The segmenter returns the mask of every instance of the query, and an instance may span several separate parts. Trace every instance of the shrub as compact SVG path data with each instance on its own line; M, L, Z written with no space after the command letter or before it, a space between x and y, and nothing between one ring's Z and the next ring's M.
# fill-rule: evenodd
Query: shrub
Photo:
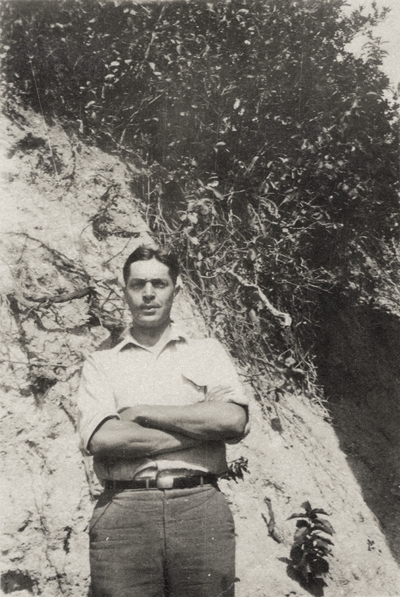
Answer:
M317 508L312 508L310 503L307 501L301 505L305 509L305 513L296 513L291 515L288 519L298 518L296 525L297 529L294 535L294 542L290 552L291 564L294 570L299 574L301 579L307 584L313 583L318 579L326 575L329 571L329 564L326 558L331 554L330 546L334 544L327 535L332 535L334 532L333 528L329 521L319 515L329 516L324 510Z

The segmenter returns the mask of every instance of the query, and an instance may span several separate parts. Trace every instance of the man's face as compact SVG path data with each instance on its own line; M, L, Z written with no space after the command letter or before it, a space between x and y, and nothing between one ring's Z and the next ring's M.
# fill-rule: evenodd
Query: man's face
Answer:
M177 289L170 275L168 267L154 258L150 260L133 262L130 267L130 273L125 290L125 297L132 315L133 323L139 327L144 328L153 328L164 327L169 321L171 309L174 297L177 293Z

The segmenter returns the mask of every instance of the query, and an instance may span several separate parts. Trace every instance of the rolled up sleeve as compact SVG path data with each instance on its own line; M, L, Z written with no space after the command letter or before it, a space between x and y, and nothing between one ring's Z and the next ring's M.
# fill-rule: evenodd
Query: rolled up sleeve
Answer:
M77 398L78 414L78 428L81 439L81 447L86 454L89 454L88 447L91 437L101 423L110 418L119 418L117 411L112 389L110 386L105 370L98 358L98 354L95 353L88 357L84 364Z
M250 431L249 400L245 393L234 365L231 359L220 342L210 338L209 343L210 352L208 356L209 368L209 382L207 386L207 391L205 399L236 403L241 406L246 410L247 418L246 426L244 432L243 437L247 435ZM213 391L222 386L227 391L217 394L218 398L213 395ZM231 440L226 443L234 443L241 440Z

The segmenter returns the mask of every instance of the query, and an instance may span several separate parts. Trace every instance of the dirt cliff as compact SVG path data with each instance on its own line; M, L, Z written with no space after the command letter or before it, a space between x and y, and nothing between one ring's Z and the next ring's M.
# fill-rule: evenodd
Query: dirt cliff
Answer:
M120 266L137 244L150 237L142 215L146 209L132 193L139 170L69 135L58 123L46 124L40 115L18 109L1 118L2 171L1 176L1 276L2 350L1 445L3 538L1 594L18 596L83 597L89 592L87 527L93 504L101 489L92 474L90 459L83 459L78 446L75 397L83 358L129 321L121 293ZM393 520L399 500L393 447L396 442L394 407L400 393L394 332L379 343L380 377L370 371L367 401L359 401L341 373L343 362L354 383L366 373L365 368L352 366L351 353L371 342L371 328L360 323L364 337L358 346L337 331L339 319L344 331L347 322L339 312L324 349L336 357L336 379L330 370L324 375L331 390L341 388L331 413L300 393L276 392L268 406L251 394L252 430L247 439L229 450L229 461L245 458L248 465L241 478L220 481L233 509L237 533L237 597L303 597L311 593L294 578L288 562L295 524L287 518L306 500L328 512L335 531L331 567L325 587L312 593L331 597L386 597L400 595L400 574L395 558L398 553ZM184 293L173 314L194 336L208 333L190 297ZM385 446L391 453L386 475L381 472ZM265 392L273 391L278 382L265 376ZM377 410L380 428L376 431Z

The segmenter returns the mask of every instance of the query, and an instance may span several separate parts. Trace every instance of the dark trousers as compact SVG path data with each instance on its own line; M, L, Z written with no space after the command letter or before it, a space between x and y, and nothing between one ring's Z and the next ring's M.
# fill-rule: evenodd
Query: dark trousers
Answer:
M105 491L96 506L90 525L90 556L93 597L234 597L235 542L233 518L225 498L219 490L210 485L188 489L158 490L126 490L116 493Z

